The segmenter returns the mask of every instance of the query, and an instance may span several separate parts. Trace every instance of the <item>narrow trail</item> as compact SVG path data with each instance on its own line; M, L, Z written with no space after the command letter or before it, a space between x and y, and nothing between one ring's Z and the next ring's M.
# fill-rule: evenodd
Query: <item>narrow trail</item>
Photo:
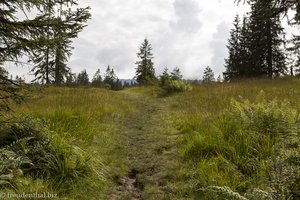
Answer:
M147 97L141 94L125 91L122 95L136 105L137 109L124 121L122 123L116 134L120 134L121 138L120 145L121 149L124 153L128 172L117 180L116 186L108 198L113 200L124 199L142 200L143 199L172 199L172 194L176 192L174 188L170 187L170 183L175 182L176 176L174 172L178 166L178 155L175 145L178 139L178 132L172 127L167 119L169 110L167 103L163 98L153 98Z

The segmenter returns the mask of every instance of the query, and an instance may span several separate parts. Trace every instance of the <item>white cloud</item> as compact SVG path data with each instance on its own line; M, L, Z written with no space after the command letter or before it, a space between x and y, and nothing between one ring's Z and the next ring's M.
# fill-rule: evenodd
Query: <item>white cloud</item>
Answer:
M136 52L137 54L139 47L145 36L149 39L153 47L154 62L157 71L159 74L166 65L171 69L177 66L180 67L185 78L201 78L203 69L209 64L218 74L224 70L222 63L226 54L226 48L227 36L233 20L237 12L242 13L246 10L246 6L239 6L235 5L233 0L212 0L208 1L192 0L128 0L124 1L118 0L86 0L80 2L80 6L91 6L92 18L88 23L88 25L74 42L75 49L68 65L77 73L84 69L91 75L99 68L103 72L108 64L115 68L117 75L121 78L133 78L135 71ZM28 68L16 69L10 67L14 74L28 74Z
M228 38L229 38L229 34L228 30L230 29L230 24L223 21L217 27L217 31L213 34L213 38L210 44L210 46L213 52L213 56L211 60L212 69L215 71L215 75L222 75L224 62L224 57L225 59L228 55L228 51L226 47Z
M171 21L170 24L172 28L176 31L188 33L193 34L191 33L195 33L201 28L203 24L198 17L201 10L200 11L199 4L194 0L175 0L173 4L175 12L176 18L176 19Z

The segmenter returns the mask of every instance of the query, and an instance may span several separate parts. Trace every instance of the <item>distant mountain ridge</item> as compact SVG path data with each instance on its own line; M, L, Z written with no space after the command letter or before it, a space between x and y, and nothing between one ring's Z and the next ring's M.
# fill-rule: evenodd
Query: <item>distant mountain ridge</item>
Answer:
M128 84L133 85L137 84L137 81L134 79L119 79L119 81L120 81L122 85Z

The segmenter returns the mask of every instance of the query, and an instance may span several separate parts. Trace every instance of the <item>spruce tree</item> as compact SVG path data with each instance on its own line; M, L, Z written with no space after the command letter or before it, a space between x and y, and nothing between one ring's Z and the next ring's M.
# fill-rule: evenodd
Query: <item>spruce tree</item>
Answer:
M118 78L114 71L114 69L109 66L108 66L105 73L103 82L104 86L108 89L116 90L120 90L124 88L123 87L122 83Z
M114 69L109 66L108 66L105 73L104 78L104 84L106 84L110 85L111 88L112 86L117 79L116 75L114 71Z
M294 67L297 74L298 76L300 73L300 52L299 50L297 56ZM293 71L291 69L291 75L293 75Z
M122 82L117 78L116 79L112 85L111 89L114 90L119 91L117 90L122 90L123 88Z
M136 75L135 77L139 85L148 85L152 84L156 82L155 71L153 65L154 65L152 61L153 57L152 51L152 47L147 38L145 38L142 44L141 44L139 53L137 53L137 56L140 60L135 63L137 66L136 71Z
M6 81L7 80L8 80L9 73L6 71L8 70L6 70L2 67L0 65L0 74L1 80L0 78L0 83L5 83Z
M222 82L222 78L220 74L217 78L217 82L220 83Z
M171 71L170 78L173 80L181 80L183 77L179 68L177 67L175 67L172 72Z
M273 5L272 0L260 1L262 0L251 0L251 14L249 20L249 29L251 37L250 50L250 56L251 76L267 76L270 78L282 74L286 71L285 58L284 54L281 48L284 41L282 40L283 30L279 17L279 15L273 15L272 9Z
M299 23L300 23L300 1L298 0L272 0L272 7L269 8L272 10L272 15L276 15L275 16L280 14L287 15L288 12L292 10L295 11L294 20ZM251 0L233 0L238 3L243 2L251 3L253 1ZM266 0L261 0L259 1L263 2Z
M41 11L41 7L44 1L38 0L34 1L30 0L7 0L3 1L0 1L0 63L2 64L7 61L18 62L20 57L26 55L32 54L33 50L42 46L45 44L43 40L43 34L44 29L51 21L46 21L46 14ZM30 19L25 18L30 11L35 10L38 14ZM24 19L18 16L19 11L23 11L24 15L25 15Z
M169 68L165 67L162 74L159 76L159 81L161 86L164 86L171 78L169 72L168 74L168 69Z
M214 74L214 73L210 67L208 65L204 70L203 74L203 78L202 79L203 83L207 83L215 81Z
M230 38L228 42L227 48L229 52L229 56L225 61L225 66L226 70L224 74L226 80L231 80L238 77L242 76L241 69L243 67L241 61L241 50L242 52L241 43L241 30L240 19L238 15L237 15L234 20L234 24L233 22L234 27L235 28L230 31Z
M76 84L77 78L76 74L71 72L70 70L66 76L66 80L65 84L68 86L75 86Z
M0 1L0 68L6 64L6 62L21 63L19 58L27 56L35 56L34 51L44 46L47 42L43 35L45 28L49 25L53 24L53 21L47 19L46 15L41 8L42 8L44 1L40 0L6 0L4 1ZM12 80L5 76L5 74L0 74L0 111L7 110L9 109L9 102L13 101L18 102L23 99L19 92L20 88L20 83ZM30 18L26 16L34 10L35 11Z
M250 52L251 52L250 46L251 42L251 33L249 30L249 20L248 18L244 16L243 19L242 28L241 26L240 40L239 38L240 44L240 51L239 55L240 63L239 71L240 77L251 77L251 73L252 69L250 62L251 58Z
M95 87L101 87L103 84L103 82L100 70L99 68L94 75L92 80L91 85Z
M40 81L43 85L44 83L48 84L52 81L51 78L51 74L53 74L53 68L54 62L50 62L50 50L53 49L53 41L50 40L51 33L51 29L49 28L53 26L49 24L48 23L44 30L43 36L47 42L35 52L34 56L29 61L34 63L36 66L33 67L31 71L35 77L34 81L32 82ZM53 19L52 17L54 13L55 2L51 0L47 0L49 1L44 2L44 4L41 8L45 14L46 18L46 20L50 21Z
M291 56L295 57L295 59L291 65L290 74L293 75L294 73L295 72L298 76L300 72L300 36L293 36L292 40L290 42L292 43L292 47L288 48L288 50L291 54Z
M300 69L300 36L296 35L293 35L291 39L287 40L285 44L284 43L284 48L287 50L286 55L287 63L289 67L289 74L290 76L299 75Z
M270 78L284 74L285 74L287 69L286 64L286 56L282 48L284 43L283 34L283 29L279 18L279 14L275 15L273 10L274 6L274 1L270 0L260 1L262 0L248 0L251 6L251 10L249 18L244 18L242 27L240 29L240 33L238 34L239 27L236 18L235 21L235 28L231 32L231 36L229 40L228 51L229 49L229 57L225 62L226 71L224 74L226 80L238 77L238 78L245 77L257 77L266 76Z
M76 81L77 85L82 86L88 86L89 84L89 78L87 73L86 70L81 71L77 76L77 80Z
M223 73L225 81L231 81L229 80L244 78L256 76L253 72L253 65L250 64L252 59L251 54L251 46L252 37L251 32L249 28L249 19L244 16L242 24L241 25L239 16L236 16L234 20L234 28L230 32L230 36L227 47L229 52L229 55L227 59L225 59L225 65L226 71Z
M47 19L54 22L51 26L47 26L44 34L47 41L48 41L46 45L42 48L37 50L35 54L39 55L32 58L33 63L36 65L32 70L32 71L36 77L35 81L50 83L52 82L58 85L63 83L70 69L67 67L66 63L71 55L72 47L72 39L76 38L85 26L85 24L90 17L89 11L89 7L85 8L78 8L75 10L71 9L73 4L78 4L73 0L71 4L69 1L64 1L48 0L44 7L45 12L47 12Z

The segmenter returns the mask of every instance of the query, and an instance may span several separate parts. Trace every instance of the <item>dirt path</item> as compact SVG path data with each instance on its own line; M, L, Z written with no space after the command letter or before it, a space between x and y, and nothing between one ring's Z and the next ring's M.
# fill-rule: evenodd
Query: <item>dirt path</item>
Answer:
M178 133L171 125L168 120L169 108L166 102L163 98L154 98L146 97L141 94L125 91L123 95L137 106L137 108L122 124L116 134L120 134L121 138L120 144L120 151L124 152L127 168L129 169L127 173L119 176L121 177L116 180L116 185L109 197L109 199L133 199L137 200L146 199L171 199L176 190L172 185L176 178L174 173L177 168L178 170L178 154L174 144L178 141Z

